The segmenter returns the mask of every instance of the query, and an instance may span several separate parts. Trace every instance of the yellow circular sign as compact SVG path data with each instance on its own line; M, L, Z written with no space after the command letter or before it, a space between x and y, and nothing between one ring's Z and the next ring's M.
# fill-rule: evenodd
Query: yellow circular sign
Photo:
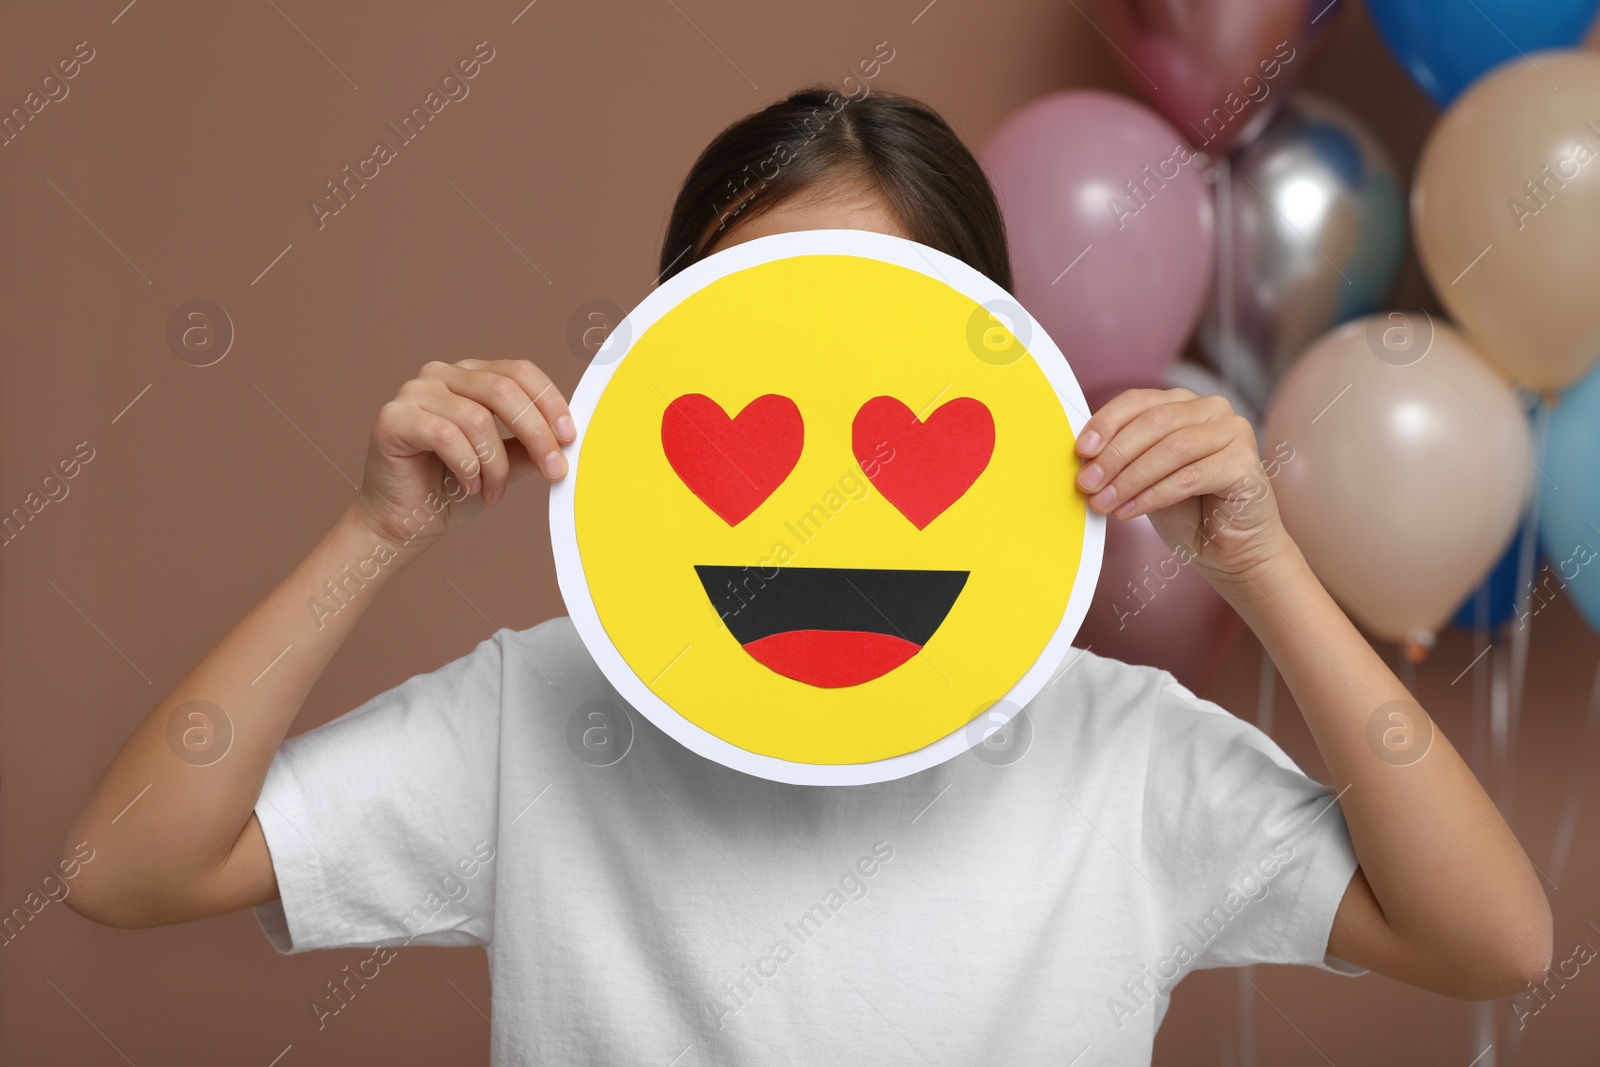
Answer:
M1075 429L1088 417L1082 394L1049 337L999 287L960 261L919 244L866 231L824 230L774 235L732 247L692 266L647 297L600 351L572 399L580 436L568 449L572 473L551 492L552 530L563 593L585 643L618 691L660 727L702 754L744 771L783 781L834 784L885 780L931 766L972 746L967 726L993 707L1019 708L1047 682L1086 612L1099 566L1104 523L1076 488Z

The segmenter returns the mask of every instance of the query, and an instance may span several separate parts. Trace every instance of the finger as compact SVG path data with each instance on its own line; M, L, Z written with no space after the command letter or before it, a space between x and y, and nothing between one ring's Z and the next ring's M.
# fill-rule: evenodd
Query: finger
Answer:
M526 475L539 469L538 463L529 455L521 441L514 437L502 440L510 468L507 480L507 485L514 484Z
M1154 446L1163 438L1182 429L1218 419L1232 413L1226 402L1220 396L1163 402L1139 411L1112 436L1098 455L1084 464L1078 475L1078 485L1087 493L1097 492L1114 480L1125 467Z
M526 448L520 440L515 437L499 439L508 465L508 472L504 483L507 488L514 484L530 473L539 470L539 466L528 454ZM497 496L490 504L499 501Z
M473 449L476 462L474 473L481 477L482 494L485 503L493 503L498 500L509 483L510 463L493 414L481 404L458 394L436 383L432 388L416 397L414 401L421 409L448 419L457 425Z
M549 377L531 360L487 360L470 359L460 361L456 366L502 374L516 380L555 434L557 441L561 444L569 443L576 438L575 424L565 399ZM526 407L513 418L513 422L530 413Z
M1160 481L1187 467L1228 447L1235 438L1236 430L1225 420L1211 420L1182 426L1164 434L1143 451L1132 457L1111 480L1091 496L1090 505L1103 512L1111 511ZM1130 431L1138 424L1130 424Z
M478 458L470 442L453 421L422 409L413 402L394 400L384 405L379 414L374 436L376 445L386 454L403 458L427 452L436 454L470 494L478 492L481 485Z
M1159 404L1193 399L1196 395L1187 389L1155 389L1141 388L1124 391L1102 405L1085 424L1077 438L1076 449L1081 456L1088 458L1097 455L1129 421L1146 410Z
M517 380L532 399L561 444L569 443L576 438L575 425L566 400L550 378L533 362L524 359L493 361L492 368Z
M554 431L540 409L518 379L489 369L482 361L471 360L475 367L439 363L429 365L432 374L453 392L478 402L489 409L522 441L530 456L539 457L539 466L547 478L553 480L566 474L567 464Z
M1113 513L1120 519L1129 519L1161 509L1193 496L1222 493L1231 489L1252 470L1259 470L1259 455L1244 442L1237 440L1228 446L1175 471L1123 502ZM1253 487L1253 492L1259 492L1259 487Z

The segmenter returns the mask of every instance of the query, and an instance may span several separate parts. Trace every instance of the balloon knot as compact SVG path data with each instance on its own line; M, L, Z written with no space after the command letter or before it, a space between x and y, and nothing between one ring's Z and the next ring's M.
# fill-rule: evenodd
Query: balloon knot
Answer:
M1436 639L1432 631L1420 630L1409 633L1402 643L1402 650L1406 661L1412 664L1420 664L1427 656Z

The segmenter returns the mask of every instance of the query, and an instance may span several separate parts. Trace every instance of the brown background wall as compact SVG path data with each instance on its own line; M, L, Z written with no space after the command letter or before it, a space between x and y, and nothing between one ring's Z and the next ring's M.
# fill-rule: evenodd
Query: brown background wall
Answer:
M134 723L318 538L353 494L376 409L429 358L531 356L569 390L582 370L563 339L569 313L595 297L631 307L648 289L671 195L694 155L724 123L807 80L837 81L882 40L897 50L879 84L925 97L976 147L1009 111L1043 91L1094 84L1128 89L1083 13L1055 0L940 0L912 23L926 0L742 4L727 0L327 5L285 0L235 5L109 0L9 9L0 32L0 105L8 109L81 40L96 56L0 157L5 317L0 508L12 508L82 440L95 457L1 554L0 910L18 906L50 868L74 810ZM417 948L320 1034L307 1002L356 952L277 957L248 914L138 933L99 928L53 903L0 950L0 1062L11 1064L216 1063L281 1064L485 1062L488 979L481 953ZM1373 977L1352 981L1302 970L1258 969L1259 996L1234 972L1203 973L1182 984L1158 1044L1157 1063L1467 1063L1482 1050L1473 1008ZM475 525L436 549L383 597L308 700L296 730L319 724L381 690L461 655L496 626L525 627L562 611L551 571L543 496L531 479ZM1577 743L1598 641L1561 602L1536 619L1513 820L1536 863L1546 864L1572 773L1596 768L1594 749ZM1363 115L1408 172L1434 111L1378 45L1363 10L1350 7L1311 82ZM306 203L482 40L497 52L470 89L319 232ZM1421 697L1462 750L1484 760L1470 688L1486 680L1489 656L1452 686L1475 652L1469 635L1449 634L1419 674ZM1600 979L1583 974L1527 1028L1524 1063L1595 1063ZM1578 846L1554 893L1558 947L1600 938L1600 865L1592 847L1600 790L1590 789L1579 807ZM197 297L227 309L238 335L226 359L205 369L180 363L166 344L168 315ZM1248 718L1257 714L1260 647L1246 638L1209 695ZM1309 772L1321 771L1309 736L1280 686L1272 733ZM1426 300L1413 262L1398 300ZM1505 1065L1508 1008L1501 1003L1496 1053Z

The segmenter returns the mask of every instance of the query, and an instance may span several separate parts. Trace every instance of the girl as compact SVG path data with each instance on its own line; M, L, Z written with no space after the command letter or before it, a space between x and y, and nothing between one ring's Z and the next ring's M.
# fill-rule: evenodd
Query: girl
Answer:
M1220 399L1178 389L1125 391L1093 415L1080 435L1078 483L1096 510L1124 520L1144 514L1247 620L1291 688L1337 788L1313 783L1263 733L1186 690L1165 672L1078 652L1025 711L1034 738L1024 760L961 758L897 781L850 788L801 788L749 777L693 755L622 705L564 618L493 633L460 659L401 684L324 726L283 741L307 692L381 589L440 538L470 521L531 470L559 480L576 427L552 381L528 360L431 361L378 412L361 490L310 555L197 663L136 729L87 801L68 840L97 848L68 904L93 920L125 928L184 922L251 906L279 951L370 945L375 950L309 1007L319 1026L354 1004L354 991L409 945L484 945L492 965L494 1064L856 1062L1146 1064L1173 985L1192 968L1274 962L1382 974L1454 997L1481 999L1513 994L1547 970L1552 918L1536 874L1492 804L1444 736L1404 767L1368 742L1368 723L1400 713L1415 730L1432 729L1424 713L1327 594L1282 526L1249 424ZM662 278L719 249L779 231L844 227L894 234L942 249L1012 288L1001 216L983 172L949 127L923 104L885 93L853 100L807 89L733 124L702 153L681 189L661 252ZM177 757L168 732L197 709L232 725L231 749L207 765ZM307 608L357 569L364 584L337 612Z

